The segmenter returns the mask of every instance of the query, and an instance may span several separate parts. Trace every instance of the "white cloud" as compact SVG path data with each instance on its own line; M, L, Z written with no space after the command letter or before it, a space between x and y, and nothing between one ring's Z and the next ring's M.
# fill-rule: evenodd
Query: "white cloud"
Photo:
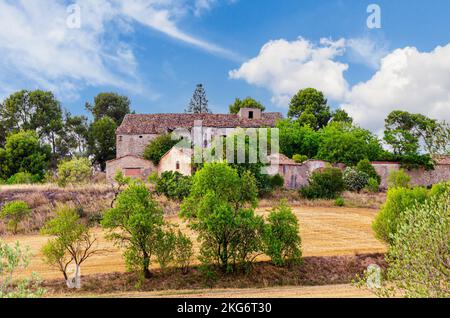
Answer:
M274 104L287 108L289 99L300 89L313 87L323 91L325 95L339 104L354 117L355 121L364 127L378 133L384 128L384 120L391 111L398 109L416 113L421 113L433 118L450 121L450 43L443 47L438 47L431 52L419 52L415 47L408 47L385 54L383 47L363 39L355 39L334 41L322 39L318 46L305 39L300 38L291 42L284 40L271 41L264 45L258 56L244 63L240 68L229 73L230 79L244 79L250 84L266 88L272 93ZM371 79L349 88L344 75L348 65L338 61L349 47L353 51L359 52L359 61L374 67L379 66Z
M269 89L273 95L272 99L275 104L287 107L289 98L301 88L314 87L322 91L330 98L336 100L343 100L348 85L343 75L349 65L333 60L338 56L342 55L344 51L345 40L332 41L328 39L322 39L318 46L303 38L290 42L284 39L267 42L262 48L258 56L244 63L240 68L229 73L231 79L242 79L251 84Z
M81 87L88 86L113 86L143 94L153 99L158 96L140 82L137 62L133 52L133 47L120 40L120 34L133 32L133 23L138 23L163 33L170 37L218 55L236 59L236 55L232 52L183 32L177 25L180 18L188 12L186 1L168 0L130 0L125 2L118 0L78 0L77 2L81 7L81 29L69 29L66 23L69 14L67 10L69 2L64 0L52 0L44 1L22 0L16 1L0 0L0 83L2 95L18 88L29 87L38 87L54 90L57 94L74 98Z
M380 66L381 59L389 53L387 43L383 41L375 41L366 37L361 38L356 38L347 40L346 45L348 49L347 52L349 56L351 62L360 63L364 64L374 69L378 69Z
M415 113L421 113L433 118L450 120L450 43L443 47L438 47L431 52L419 52L415 47L408 47L394 51L381 60L381 67L371 79L367 81L354 86L348 94L343 107L363 126L378 132L383 128L385 117L393 110L400 109Z

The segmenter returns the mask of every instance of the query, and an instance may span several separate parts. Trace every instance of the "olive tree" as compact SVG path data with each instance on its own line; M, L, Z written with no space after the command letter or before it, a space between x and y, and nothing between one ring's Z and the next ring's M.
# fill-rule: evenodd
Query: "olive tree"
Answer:
M18 231L18 227L21 222L30 215L32 211L29 207L27 203L23 201L13 201L5 204L0 212L0 218L8 220L7 228L15 235Z

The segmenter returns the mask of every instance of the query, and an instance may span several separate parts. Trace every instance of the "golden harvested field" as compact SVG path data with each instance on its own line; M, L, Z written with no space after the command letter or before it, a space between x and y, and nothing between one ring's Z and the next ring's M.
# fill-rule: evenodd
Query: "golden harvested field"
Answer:
M294 211L299 219L302 241L303 256L323 256L352 255L356 253L370 253L385 252L385 246L375 239L371 229L371 223L378 211L373 209L325 207L295 207ZM126 270L120 251L109 242L104 239L104 232L100 229L96 229L95 234L99 240L99 248L109 250L101 255L95 255L82 266L82 275L102 273L121 272ZM18 241L24 246L29 246L33 256L28 270L22 274L28 274L32 271L36 272L42 279L59 279L62 275L57 271L49 267L43 262L40 250L48 238L36 234L23 236L5 237L6 241L10 243ZM323 293L332 295L335 287L331 285L330 289L311 288L311 293ZM185 224L176 217L171 217L167 219L179 224L182 229L188 231ZM352 288L340 291L350 295L356 291ZM260 214L267 214L270 209L257 209ZM308 293L309 288L301 287L302 292ZM295 292L300 288L294 288L289 292ZM280 287L272 292L277 293Z

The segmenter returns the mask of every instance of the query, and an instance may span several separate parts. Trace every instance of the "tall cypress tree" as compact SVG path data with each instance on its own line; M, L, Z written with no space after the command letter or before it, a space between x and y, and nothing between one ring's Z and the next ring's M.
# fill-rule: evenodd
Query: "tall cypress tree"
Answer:
M206 93L202 84L198 84L191 100L188 107L185 112L188 113L192 113L196 114L201 113L211 113L211 112L208 107L208 100L206 94Z

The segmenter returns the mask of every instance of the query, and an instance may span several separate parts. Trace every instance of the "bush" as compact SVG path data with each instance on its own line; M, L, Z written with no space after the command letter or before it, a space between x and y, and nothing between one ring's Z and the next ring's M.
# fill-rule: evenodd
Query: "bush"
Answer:
M404 211L399 217L399 225L398 230L392 237L392 243L386 257L387 269L384 275L386 279L378 292L381 296L404 296L410 298L424 297L431 298L450 298L449 266L450 258L448 249L450 245L450 230L448 214L450 210L450 195L434 197L422 204L415 204Z
M371 178L376 179L379 185L381 182L381 176L378 175L375 169L368 159L364 159L359 162L356 167L356 170L366 173L370 179Z
M380 189L380 185L377 179L373 178L369 178L368 182L367 183L366 190L369 192L374 193L378 193Z
M63 187L70 185L83 184L88 182L92 174L92 169L90 161L86 158L76 158L69 161L64 161L58 165L58 184Z
M345 171L343 177L345 188L350 191L359 192L365 187L368 183L369 176L364 172L361 172L357 170L350 167L348 167Z
M172 229L163 230L159 231L157 240L159 243L155 247L155 253L156 259L161 269L161 270L165 271L171 262L174 261L174 254L177 242L177 237L175 233Z
M345 202L343 198L341 197L340 197L336 199L335 204L336 206L341 207L345 206Z
M0 217L3 219L7 219L8 221L7 227L9 231L10 231L14 234L16 234L18 230L18 225L26 218L31 214L31 210L26 202L22 201L11 201L13 202L6 203L3 207L0 212Z
M410 189L406 188L392 188L388 190L386 201L377 215L372 225L372 226L377 238L387 243L392 243L393 236L397 231L400 214L417 203L423 203L428 197L428 189L420 187Z
M301 251L301 239L299 235L299 227L297 218L288 205L286 200L283 200L278 207L275 207L269 215L268 220L268 224L265 225L264 236L264 240L265 252L276 266L283 266L287 264L300 263L302 254Z
M118 195L115 207L106 212L101 223L104 228L110 231L106 238L114 241L118 245L125 248L124 255L128 270L139 270L143 275L147 279L151 277L150 267L156 248L160 242L161 232L164 228L165 224L164 219L164 211L152 197L146 186L142 184L135 183L129 185L129 187Z
M182 201L185 197L189 196L191 185L192 187L192 178L188 176L185 176L177 172L168 171L161 174L161 178L156 178L153 176L151 176L152 180L156 180L156 192L161 195L162 194L171 200Z
M254 212L257 202L258 191L255 178L250 172L245 172L240 177L237 171L225 163L212 163L206 165L195 174L190 195L184 201L181 207L181 216L189 221L191 228L195 230L201 243L200 260L204 265L218 265L224 272L231 272L239 266L245 266L254 260L255 255L259 254L262 249L261 234L263 226L263 220L260 216L256 216Z
M271 187L275 189L284 187L284 179L280 174L276 174L270 178Z
M193 248L193 244L189 237L180 231L179 230L176 239L176 244L174 253L176 265L181 269L183 274L187 274L189 269L190 262L194 253Z
M12 176L7 180L7 184L11 185L26 184L32 184L40 182L40 176L38 175L33 175L27 172L18 172Z
M152 140L149 145L145 148L144 153L144 158L151 161L156 165L158 165L162 157L178 143L178 141L172 139L172 134L164 134L166 135L161 135Z
M388 187L391 188L395 188L399 187L404 188L409 188L410 186L411 178L404 170L400 169L401 170L395 170L390 172L388 179Z
M345 187L344 185L342 171L336 168L326 168L321 171L317 171L313 173L309 180L310 184L300 190L302 196L308 199L334 199L338 197L344 191Z
M292 158L296 163L303 163L309 159L308 156L304 155L295 154Z
M39 281L34 274L31 279L25 279L17 280L17 275L28 267L30 256L28 249L23 249L17 242L15 246L10 246L0 241L0 298L37 298L41 297L45 294L45 290L39 287Z

